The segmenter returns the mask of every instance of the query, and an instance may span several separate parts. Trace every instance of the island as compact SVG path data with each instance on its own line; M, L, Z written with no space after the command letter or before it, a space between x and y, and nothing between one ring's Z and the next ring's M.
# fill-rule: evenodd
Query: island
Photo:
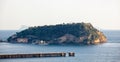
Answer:
M105 35L100 31L93 27L91 23L85 23L81 22L83 23L66 23L68 24L62 23L64 24L50 25L38 26L30 27L27 29L20 31L22 32L17 32L9 37L7 40L9 41L7 42L16 43L28 43L32 44L47 45L82 45L80 44L90 45L99 44L107 42L107 39Z

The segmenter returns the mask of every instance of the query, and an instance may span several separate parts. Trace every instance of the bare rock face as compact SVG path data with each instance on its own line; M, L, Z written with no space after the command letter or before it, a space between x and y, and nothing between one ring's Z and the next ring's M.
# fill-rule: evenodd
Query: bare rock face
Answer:
M99 36L96 40L95 39L93 44L104 43L108 40L106 38L102 32L97 32L97 33Z
M27 43L41 43L41 41L45 41L42 43L47 44L61 44L59 45L66 44L79 44L77 45L82 44L96 44L105 43L107 40L106 36L101 32L95 28L89 23L73 23L71 24L63 24L55 25L45 26L31 27L27 29L17 33L14 35L9 37L8 40L9 42L13 42L20 43L18 42Z
M91 36L87 36L77 37L73 35L69 34L65 34L65 35L59 38L58 37L59 44L65 44L69 43L73 44L96 44L105 43L107 40L103 33L101 32L97 32L97 33L99 37L90 41L85 41L87 38L87 40L93 38ZM52 42L51 41L51 43L52 43ZM54 43L54 42L53 41L53 43ZM85 43L85 42L86 42L87 43Z

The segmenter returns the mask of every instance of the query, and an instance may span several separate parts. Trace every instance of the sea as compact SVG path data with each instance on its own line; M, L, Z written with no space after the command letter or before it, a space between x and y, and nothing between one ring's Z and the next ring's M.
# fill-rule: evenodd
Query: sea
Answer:
M41 45L25 44L17 44L9 43L1 42L0 45L0 54L11 54L28 53L42 53L59 52L66 52L64 53L73 52L75 53L75 56L73 57L69 57L68 55L65 57L51 57L35 58L21 58L5 59L0 59L0 62L120 62L120 30L103 30L102 32L105 34L108 40L107 43L100 44L96 45L78 45L80 46L76 45ZM19 31L15 30L0 30L0 39L6 40L9 36Z

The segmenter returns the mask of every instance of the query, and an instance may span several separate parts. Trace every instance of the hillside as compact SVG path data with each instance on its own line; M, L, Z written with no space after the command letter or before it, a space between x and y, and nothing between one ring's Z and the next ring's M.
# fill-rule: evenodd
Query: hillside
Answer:
M25 43L40 44L61 44L59 45L66 44L79 44L77 45L82 44L94 44L103 43L107 41L107 40L104 34L98 30L93 27L90 23L74 23L70 24L64 24L52 25L46 26L48 25L42 26L41 26L30 27L27 29L20 32L17 32L17 33L13 35L8 38L8 42L19 43Z

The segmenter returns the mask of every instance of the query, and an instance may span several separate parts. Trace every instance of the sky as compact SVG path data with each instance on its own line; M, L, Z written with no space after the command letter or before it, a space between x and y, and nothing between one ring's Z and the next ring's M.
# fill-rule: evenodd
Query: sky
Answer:
M0 30L17 30L21 28L22 27L35 26L52 25L64 23L82 23L80 22L91 23L95 28L99 29L110 30L120 30L120 0L0 0Z

